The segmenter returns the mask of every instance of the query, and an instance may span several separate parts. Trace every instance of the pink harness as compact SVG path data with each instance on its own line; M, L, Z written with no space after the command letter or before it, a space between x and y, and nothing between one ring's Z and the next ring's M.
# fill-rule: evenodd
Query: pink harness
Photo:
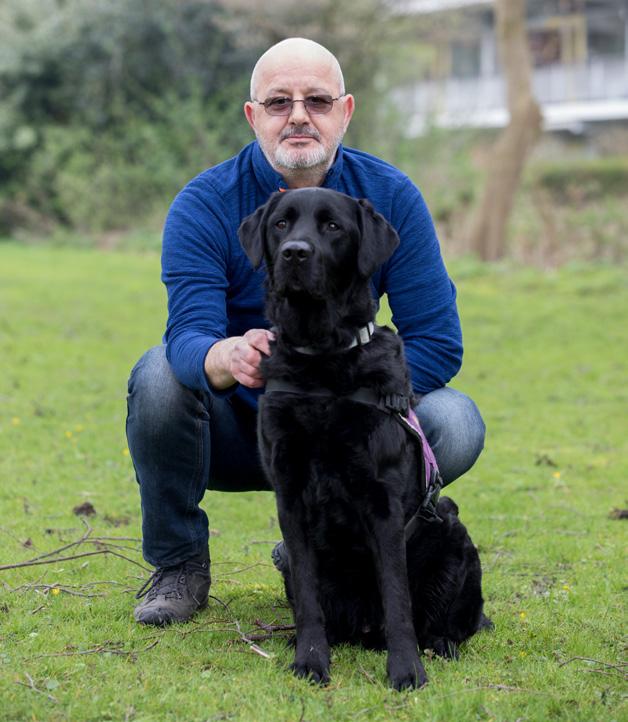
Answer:
M416 414L412 408L409 408L407 416L399 414L399 418L410 433L418 434L421 443L423 458L423 492L428 493L431 488L440 480L440 476L437 461L417 418Z

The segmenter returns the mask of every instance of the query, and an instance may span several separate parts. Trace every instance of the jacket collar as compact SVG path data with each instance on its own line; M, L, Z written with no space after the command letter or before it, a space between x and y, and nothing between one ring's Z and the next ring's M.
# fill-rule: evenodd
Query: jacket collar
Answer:
M261 149L258 142L254 141L252 144L252 164L255 177L265 194L269 195L278 190L288 190L287 185L283 178L270 164ZM341 144L337 149L336 157L325 178L322 187L334 189L338 188L339 180L342 173L343 165L343 147Z

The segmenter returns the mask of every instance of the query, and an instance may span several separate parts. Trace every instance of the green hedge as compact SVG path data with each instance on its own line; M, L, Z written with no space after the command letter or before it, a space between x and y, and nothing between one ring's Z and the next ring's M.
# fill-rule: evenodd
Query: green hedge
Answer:
M569 202L575 200L590 200L610 195L621 195L628 194L628 157L618 156L586 159L560 160L549 162L538 162L530 166L528 177L532 183L552 193L557 199Z

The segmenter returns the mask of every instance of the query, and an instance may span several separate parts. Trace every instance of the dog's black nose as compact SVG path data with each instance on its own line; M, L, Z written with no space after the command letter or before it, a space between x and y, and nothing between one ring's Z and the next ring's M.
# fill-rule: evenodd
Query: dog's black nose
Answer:
M280 250L281 255L284 260L289 262L302 263L307 261L312 257L314 250L312 246L308 242L295 240L293 241L287 241L281 245Z

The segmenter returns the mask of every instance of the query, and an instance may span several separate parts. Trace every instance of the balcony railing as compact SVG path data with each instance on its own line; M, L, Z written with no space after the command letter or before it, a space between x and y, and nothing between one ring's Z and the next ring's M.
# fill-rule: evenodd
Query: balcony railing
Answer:
M466 79L449 78L442 81L425 82L395 92L396 97L410 114L412 131L419 132L429 122L447 126L464 125L503 125L507 118L504 81L500 75ZM575 115L582 115L582 109L589 105L597 108L597 115L604 115L604 106L616 108L609 111L609 117L617 118L617 106L625 107L628 118L628 58L597 58L585 64L557 65L534 69L533 84L535 96L543 108L563 108L561 117L569 119L569 112L565 117L564 108L573 107ZM574 122L583 118L574 117Z

